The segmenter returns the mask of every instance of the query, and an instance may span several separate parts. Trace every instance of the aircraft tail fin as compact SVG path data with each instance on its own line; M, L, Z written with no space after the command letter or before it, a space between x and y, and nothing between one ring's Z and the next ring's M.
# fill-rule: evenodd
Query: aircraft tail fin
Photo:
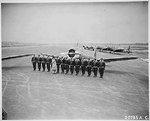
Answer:
M94 55L94 59L96 59L97 51L96 47L95 46Z
M131 51L130 44L127 50L129 54Z

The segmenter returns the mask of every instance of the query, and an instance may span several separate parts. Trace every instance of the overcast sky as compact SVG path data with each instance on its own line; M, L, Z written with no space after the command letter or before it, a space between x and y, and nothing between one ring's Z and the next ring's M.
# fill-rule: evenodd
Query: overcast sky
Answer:
M138 43L142 42L147 43L148 41L148 6L147 2L136 2L132 3L47 3L43 4L39 3L29 3L31 4L25 3L7 3L9 4L3 3L2 6L2 41L17 41L21 42L52 43L73 43L78 41L84 43L94 42L99 43Z

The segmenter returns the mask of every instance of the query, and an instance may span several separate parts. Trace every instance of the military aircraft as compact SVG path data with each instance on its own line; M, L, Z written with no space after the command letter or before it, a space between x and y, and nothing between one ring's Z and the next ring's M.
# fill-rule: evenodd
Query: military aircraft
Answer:
M62 53L61 54L62 56L75 59L77 58L78 59L90 59L88 58L93 59L98 59L96 57L97 49L94 50L94 55L92 56L87 55L82 51L81 50L77 51L74 49L69 49L68 52ZM104 58L105 63L106 62L110 62L117 61L129 60L136 59L139 57L133 56L132 57L130 56L128 57L124 57L110 58L106 58L108 59Z
M97 49L94 50L94 55L92 56L86 55L83 51L79 50L78 51L72 48L67 51L68 52L61 53L60 52L60 57L65 57L72 59L97 59L96 57ZM139 57L132 56L132 57L130 56L128 57L121 57L117 58L119 57L115 58L117 57L113 58L109 58L105 59L104 57L104 61L107 62L119 61L128 60L136 59ZM35 55L33 54L22 54L24 55L19 55L7 57L2 58L2 61L10 59L19 58L29 56ZM59 55L55 56L55 55L46 54L42 53L40 54L46 56L50 56L54 58L55 58L59 57Z
M87 47L89 46L83 46L84 49L94 51L94 47L93 46Z
M93 46L87 47L89 46L84 46L82 47L86 50L94 51L95 49L99 52L105 52L113 54L121 55L125 53L129 53L127 54L132 53L130 49L130 45L127 49L122 48L118 48L110 47L109 46L104 48L105 47L102 47L98 46L94 48Z

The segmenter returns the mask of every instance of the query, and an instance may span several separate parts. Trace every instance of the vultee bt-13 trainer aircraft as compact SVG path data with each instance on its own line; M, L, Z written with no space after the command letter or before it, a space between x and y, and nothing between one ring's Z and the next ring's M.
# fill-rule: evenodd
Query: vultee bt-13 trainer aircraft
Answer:
M67 52L61 53L60 53L60 57L67 57L67 58L74 59L96 59L98 60L96 56L97 55L97 51L95 48L94 53L94 55L93 56L87 55L86 56L84 52L79 50L80 51L76 51L76 50L72 48L73 49L69 49ZM125 57L109 58L105 59L107 58L103 58L104 62L109 62L120 61L127 60L138 59L138 57L134 56L129 56ZM23 54L21 55L16 55L2 58L2 61L12 59L24 57L31 56L35 54ZM59 56L55 55L45 54L40 54L46 56L50 56L54 58L55 58L59 57Z

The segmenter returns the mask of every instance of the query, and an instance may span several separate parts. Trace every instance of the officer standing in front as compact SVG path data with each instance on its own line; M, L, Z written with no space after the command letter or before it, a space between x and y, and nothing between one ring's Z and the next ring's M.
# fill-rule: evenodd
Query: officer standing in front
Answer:
M34 54L31 60L33 67L34 72L36 70L36 66L37 58L35 56L35 54Z
M46 59L43 54L42 61L42 66L44 72L45 70Z
M39 72L41 69L41 65L42 59L39 54L37 60Z
M105 68L105 63L103 59L104 58L101 58L99 64L98 63L99 67L100 78L103 78L103 76Z

